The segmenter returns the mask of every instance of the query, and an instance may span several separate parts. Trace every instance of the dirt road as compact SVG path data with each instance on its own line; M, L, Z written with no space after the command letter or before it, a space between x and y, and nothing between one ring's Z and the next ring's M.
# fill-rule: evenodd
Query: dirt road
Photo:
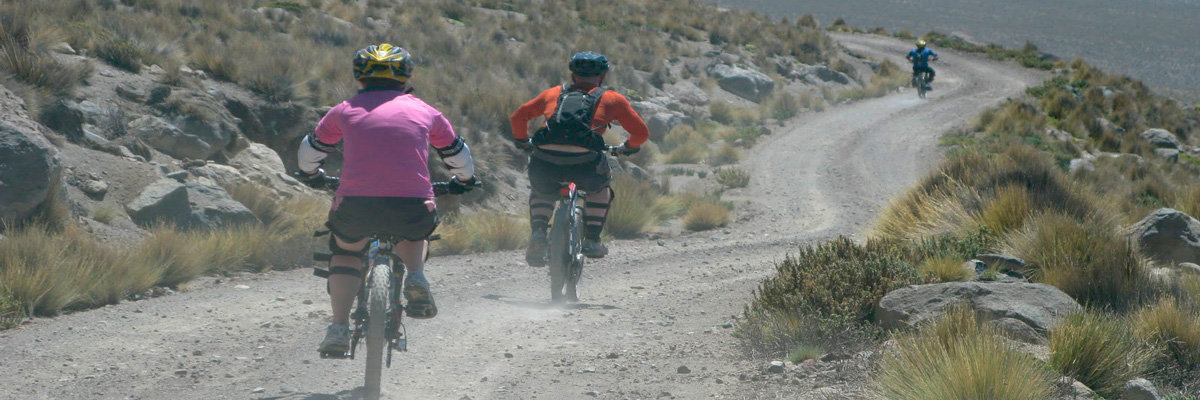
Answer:
M730 194L743 218L727 229L653 240L617 241L609 258L588 264L580 292L585 302L566 309L547 307L546 271L522 265L518 251L432 259L428 274L436 288L441 315L433 320L408 322L409 348L385 374L384 393L393 399L754 398L812 398L815 385L850 395L862 387L862 381L803 379L758 382L738 375L754 375L765 365L740 356L730 329L757 282L772 273L773 263L800 245L840 234L861 235L887 200L920 177L940 157L935 145L939 134L1044 77L1013 65L946 52L930 99L919 101L911 90L799 117L747 152L745 167L753 173L750 187ZM320 360L314 350L329 316L322 282L301 270L196 282L184 293L38 321L21 329L0 332L0 399L354 399L361 384L363 362ZM898 59L908 44L874 36L838 36L847 48L873 57Z

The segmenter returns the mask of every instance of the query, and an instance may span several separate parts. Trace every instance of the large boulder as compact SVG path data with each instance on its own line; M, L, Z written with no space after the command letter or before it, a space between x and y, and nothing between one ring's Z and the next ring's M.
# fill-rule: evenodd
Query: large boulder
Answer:
M211 144L196 136L185 132L170 122L156 116L146 115L131 121L127 127L127 131L160 152L179 159L206 159L216 151Z
M1177 149L1181 146L1177 136L1167 130L1155 128L1156 129L1149 129L1141 133L1139 136L1149 142L1156 147L1162 148Z
M823 65L815 65L811 66L806 66L796 72L802 80L811 84L819 86L842 85L851 85L854 81L847 75Z
M256 218L250 210L230 197L222 188L194 183L183 183L170 179L163 179L150 185L136 198L126 206L128 214L138 224L145 227L161 222L171 224L183 229L205 229L209 230L249 223L257 222Z
M221 105L221 101L212 94L198 91L171 91L167 100L157 106L163 113L163 117L145 116L130 122L127 130L158 150L175 158L200 160L218 158L222 152L233 153L241 149L246 142L239 140L239 120Z
M1163 208L1155 211L1133 226L1131 233L1137 240L1145 254L1158 261L1171 264L1184 263L1200 263L1200 221L1180 211L1168 208Z
M652 141L659 142L675 127L679 125L692 123L692 119L683 113L672 110L665 106L651 102L635 102L632 105L637 113L642 117L645 122L650 133L650 137Z
M708 93L694 83L688 80L680 80L667 86L664 90L681 103L693 106L705 106L711 101Z
M299 193L302 189L302 184L288 174L284 163L278 154L268 146L257 143L251 143L248 147L240 152L230 160L229 165L235 168L252 181L270 188L280 195L288 195Z
M0 85L0 109L4 110L0 115L0 220L17 220L25 218L40 205L44 203L52 192L53 187L61 182L62 163L57 151L43 135L45 128L29 118L25 111L24 101Z
M774 89L775 83L771 78L762 73L724 64L717 63L709 66L707 70L708 74L716 79L719 86L723 89L733 94L751 101L758 102L763 100L770 96Z
M1027 283L951 282L911 286L893 291L884 296L876 307L875 319L878 324L889 329L912 327L943 315L950 306L961 303L966 304L987 320L1001 320L1006 318L1022 322L1037 332L1043 335L1056 324L1059 317L1081 309L1080 305L1068 295L1051 285Z

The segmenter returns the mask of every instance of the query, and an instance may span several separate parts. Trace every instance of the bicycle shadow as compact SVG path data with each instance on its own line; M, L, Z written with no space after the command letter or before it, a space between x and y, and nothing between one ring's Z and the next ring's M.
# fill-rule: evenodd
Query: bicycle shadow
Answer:
M274 397L264 397L260 400L355 400L364 398L365 388L360 386L354 389L341 391L333 394L313 393L292 393Z
M557 309L566 310L607 310L620 309L616 306L603 304L579 303L559 303L541 302L512 298L500 295L490 294L482 296L484 299L497 301L520 308L539 310L553 310Z

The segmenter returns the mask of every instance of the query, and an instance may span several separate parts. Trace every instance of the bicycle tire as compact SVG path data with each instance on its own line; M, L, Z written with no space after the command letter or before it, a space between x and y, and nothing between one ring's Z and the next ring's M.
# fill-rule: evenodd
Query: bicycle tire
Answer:
M570 222L573 206L563 201L559 201L553 216L553 223L549 232L549 242L548 263L551 280L551 301L558 301L562 299L565 280L570 260Z
M578 284L581 278L583 264L582 249L582 242L584 235L585 226L582 217L585 212L583 208L579 207L575 207L575 211L570 219L570 231L572 235L569 246L565 272L565 280L564 284L565 290L565 299L570 302L577 302L579 298L578 295Z
M367 350L364 393L364 398L370 400L377 400L380 396L380 387L384 352L387 351L386 335L385 331L387 320L392 277L392 269L389 263L384 262L374 266L370 272L367 297L368 305L368 318L365 337Z

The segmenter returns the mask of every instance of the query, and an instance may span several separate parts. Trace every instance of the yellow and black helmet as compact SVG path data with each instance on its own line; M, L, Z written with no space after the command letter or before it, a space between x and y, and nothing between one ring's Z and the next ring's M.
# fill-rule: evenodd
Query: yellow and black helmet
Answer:
M414 67L410 53L403 48L386 43L371 45L358 51L355 56L353 63L354 78L358 80L373 78L389 79L404 83L411 77Z
M921 39L916 42L916 46L919 48L925 48L927 44L926 40L922 39Z

